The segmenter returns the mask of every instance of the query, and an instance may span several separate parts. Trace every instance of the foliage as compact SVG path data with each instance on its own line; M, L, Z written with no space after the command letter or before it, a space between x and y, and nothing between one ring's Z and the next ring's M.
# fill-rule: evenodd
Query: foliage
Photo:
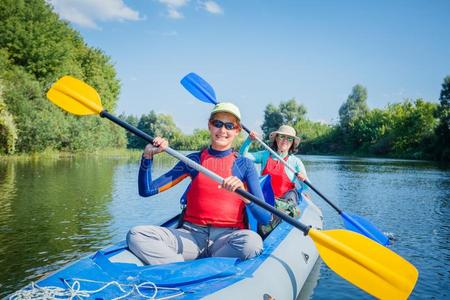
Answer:
M363 110L366 112L352 116L351 120L346 125L345 131L342 128L342 123L314 139L307 141L302 150L307 152L326 153L353 154L368 155L381 155L394 157L413 158L432 158L434 133L438 120L434 117L436 113L437 107L436 103L427 102L422 99L418 99L413 101L407 99L400 103L390 104L384 109Z
M339 110L340 124L341 128L344 132L348 130L354 120L368 112L368 106L366 101L367 99L367 92L366 88L359 84L354 86L350 95L348 96L347 101L342 104Z
M189 151L198 150L208 147L210 144L210 133L208 129L195 129L193 134L183 134L181 130L178 128L170 115L158 114L151 110L150 113L142 115L139 118L132 115L128 116L124 114L119 115L121 119L134 126L146 133L152 137L160 136L166 138L169 142L171 147L178 150L185 150ZM128 143L126 147L136 149L143 149L147 143L146 141L132 134L127 133ZM244 138L242 132L234 141L234 147L237 148L243 143Z
M283 123L283 116L278 108L271 104L268 104L265 109L264 112L264 121L261 127L263 131L264 135L264 139L268 139L269 133L279 128Z
M13 154L15 151L15 146L17 138L17 130L12 116L7 109L6 105L2 97L3 89L1 82L0 83L0 154Z
M266 134L286 122L286 110L292 110L294 116L302 115L292 124L302 139L299 150L301 153L374 155L420 159L431 159L436 158L449 161L450 149L450 129L449 125L450 111L449 107L450 95L450 75L444 79L440 100L440 105L420 99L412 100L407 99L399 103L390 104L382 109L374 109L370 110L367 104L367 91L362 85L355 85L347 99L339 108L340 123L333 126L310 121L304 117L306 110L302 113L291 103L290 109L282 109L271 104L266 107L263 128Z
M53 105L46 99L45 94L51 84L62 75L70 74L83 80L94 87L102 97L103 107L114 112L121 85L116 78L116 72L108 57L99 50L86 46L78 32L69 27L67 23L60 20L44 0L17 1L5 0L0 3L0 78L4 85L3 97L5 106L2 111L9 112L17 129L17 140L14 148L20 152L38 152L48 150L89 151L105 147L124 147L126 140L124 130L96 117L86 117L80 118L70 115ZM5 139L3 131L0 138Z
M3 0L0 5L0 48L4 48L8 50L13 64L23 67L27 73L33 74L38 79L48 83L56 79L55 75L60 76L61 65L68 65L73 58L72 54L75 46L82 46L80 36L65 23L59 20L58 16L54 13L46 2L42 0Z
M405 102L387 106L388 116L391 123L389 132L387 134L391 136L392 144L391 152L395 156L408 155L408 157L416 158L423 157L425 151L429 150L425 148L424 141L429 140L432 136L437 122L434 116L437 106L435 103L426 102L422 99L418 99L414 102L407 100L403 101Z
M210 135L209 130L205 129L195 129L192 135L183 135L178 138L179 139L172 142L171 143L174 148L181 150L199 150L204 148L210 145Z
M139 138L137 137L132 133L128 131L126 131L126 135L127 141L126 147L130 149L135 149L140 148L138 142L139 144ZM137 116L131 115L127 115L123 113L117 117L135 127L138 127L139 118Z
M192 141L186 141L187 137L183 136L181 130L175 125L172 116L163 114L156 114L153 110L139 117L131 115L120 114L119 118L136 127L147 134L152 137L161 136L169 140L172 146L174 145L181 146L183 149L192 150L184 148L191 144L195 144L195 139ZM127 131L127 140L128 138L127 148L143 149L148 142Z
M305 117L307 111L304 105L300 104L293 98L285 102L281 102L278 107L277 107L272 104L267 105L264 112L264 121L261 127L263 131L264 135L264 139L268 139L269 134L273 131L278 129L282 124L293 126L298 122L301 122Z
M332 127L331 125L320 122L315 122L310 120L304 119L302 119L294 124L293 126L297 133L297 134L301 139L303 141L313 140L314 139L327 134L331 129L332 131Z
M450 161L450 76L446 76L444 80L440 94L440 104L437 109L436 113L436 117L439 119L439 123L435 130L436 139L435 144L435 159L441 160Z
M292 126L298 122L302 121L304 119L307 112L305 106L296 102L295 98L294 98L292 99L291 99L286 102L281 102L279 106L279 110L281 114L283 117L283 123Z

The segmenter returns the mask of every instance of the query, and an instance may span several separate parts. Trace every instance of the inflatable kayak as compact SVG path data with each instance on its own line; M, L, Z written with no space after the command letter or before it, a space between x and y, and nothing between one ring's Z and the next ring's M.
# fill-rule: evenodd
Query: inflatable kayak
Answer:
M262 254L252 259L242 261L232 258L204 258L191 261L152 266L145 265L127 249L126 243L122 242L104 249L66 266L62 269L36 282L32 283L11 295L7 299L43 299L48 298L59 299L203 299L296 299L318 258L318 252L312 240L294 227L282 221L264 238L264 249ZM321 229L323 224L321 210L303 195L299 199L300 216L299 220L303 223ZM165 222L162 226L173 227L178 224L178 215Z

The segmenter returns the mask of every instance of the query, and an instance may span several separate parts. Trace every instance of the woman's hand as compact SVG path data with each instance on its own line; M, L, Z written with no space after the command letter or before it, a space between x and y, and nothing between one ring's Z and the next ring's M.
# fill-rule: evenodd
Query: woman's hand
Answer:
M298 172L296 175L297 178L303 182L307 179L301 172Z
M258 136L256 132L252 131L250 131L249 136L252 141L255 141Z
M158 137L154 138L153 143L151 143L147 144L144 150L144 155L143 153L144 158L148 159L152 159L154 155L160 153L165 150L168 146L168 141L165 139L161 137Z
M237 189L239 188L243 190L245 190L245 187L243 183L238 177L234 176L231 176L224 179L223 184L218 188L223 188L227 190L228 191L233 192ZM248 204L252 201L250 201L244 198L240 198L242 199L244 203Z

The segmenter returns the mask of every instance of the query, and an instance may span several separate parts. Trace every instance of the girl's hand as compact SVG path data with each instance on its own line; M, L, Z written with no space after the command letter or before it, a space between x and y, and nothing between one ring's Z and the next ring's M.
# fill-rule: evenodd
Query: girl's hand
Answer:
M250 131L249 136L252 141L255 141L258 136L256 132L252 131Z
M296 175L297 178L303 182L307 179L301 172L298 172Z
M168 141L165 139L161 137L158 137L154 138L153 143L151 143L147 144L144 150L144 155L143 153L144 158L148 159L152 159L154 155L163 152L168 146Z
M227 190L228 191L233 192L237 189L239 188L243 190L245 190L245 187L243 183L238 177L234 176L230 176L230 177L225 178L223 184L218 188L223 188ZM250 201L244 198L241 198L244 203L248 204L252 201Z

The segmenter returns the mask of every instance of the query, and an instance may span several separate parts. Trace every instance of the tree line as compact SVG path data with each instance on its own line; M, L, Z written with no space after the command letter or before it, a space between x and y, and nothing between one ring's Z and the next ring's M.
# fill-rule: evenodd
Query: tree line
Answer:
M359 84L354 86L346 101L342 104L339 110L339 123L332 125L312 121L307 118L307 108L294 99L282 102L277 105L268 104L264 111L264 120L261 128L263 132L263 139L267 141L270 133L283 124L288 124L295 128L302 140L298 154L330 154L357 155L450 161L450 76L446 76L443 81L439 102L428 102L422 99L411 100L406 99L398 103L389 104L383 109L370 109L367 103L368 92L366 88ZM206 147L209 143L209 135L207 130L196 129L192 135L184 135L169 115L159 115L152 111L140 117L123 115L120 117L152 136L163 136L169 139L174 148L182 150L192 150ZM129 148L136 148L141 149L145 147L145 142L131 134L127 134ZM245 138L242 134L235 145L237 149ZM258 145L252 144L253 149L257 149Z
M61 20L45 0L2 0L0 4L0 154L26 153L50 150L77 152L106 148L128 148L143 149L145 142L111 123L96 116L79 118L66 113L49 102L44 94L53 82L63 75L70 74L83 80L95 88L102 97L103 107L114 114L120 90L120 83L110 59L102 50L87 46L78 32L72 29L67 22ZM357 84L339 110L339 123L330 125L308 120L306 107L295 99L283 101L277 105L269 104L264 111L264 121L261 127L266 141L270 132L278 128L282 123L294 126L302 140L298 153L311 154L346 154L369 155L422 159L450 160L450 107L450 75L443 81L439 102L428 102L422 99L410 100L392 104L382 109L370 109L367 103L367 88ZM163 136L169 139L173 148L181 150L201 149L209 144L209 132L205 129L197 129L191 134L184 134L176 125L171 116L151 111L141 116L121 114L121 118L152 136ZM243 134L237 141L236 148L246 138Z
M450 76L446 76L443 81L439 99L439 103L433 102L428 102L423 99L406 99L401 102L390 104L382 109L370 109L367 103L368 90L362 85L355 85L347 99L341 106L339 110L339 123L332 125L323 124L306 119L306 108L292 99L286 102L281 102L278 107L271 104L267 106L264 112L264 123L261 127L267 140L269 133L282 124L288 124L294 127L303 141L300 145L299 153L310 154L353 154L360 155L450 161Z

